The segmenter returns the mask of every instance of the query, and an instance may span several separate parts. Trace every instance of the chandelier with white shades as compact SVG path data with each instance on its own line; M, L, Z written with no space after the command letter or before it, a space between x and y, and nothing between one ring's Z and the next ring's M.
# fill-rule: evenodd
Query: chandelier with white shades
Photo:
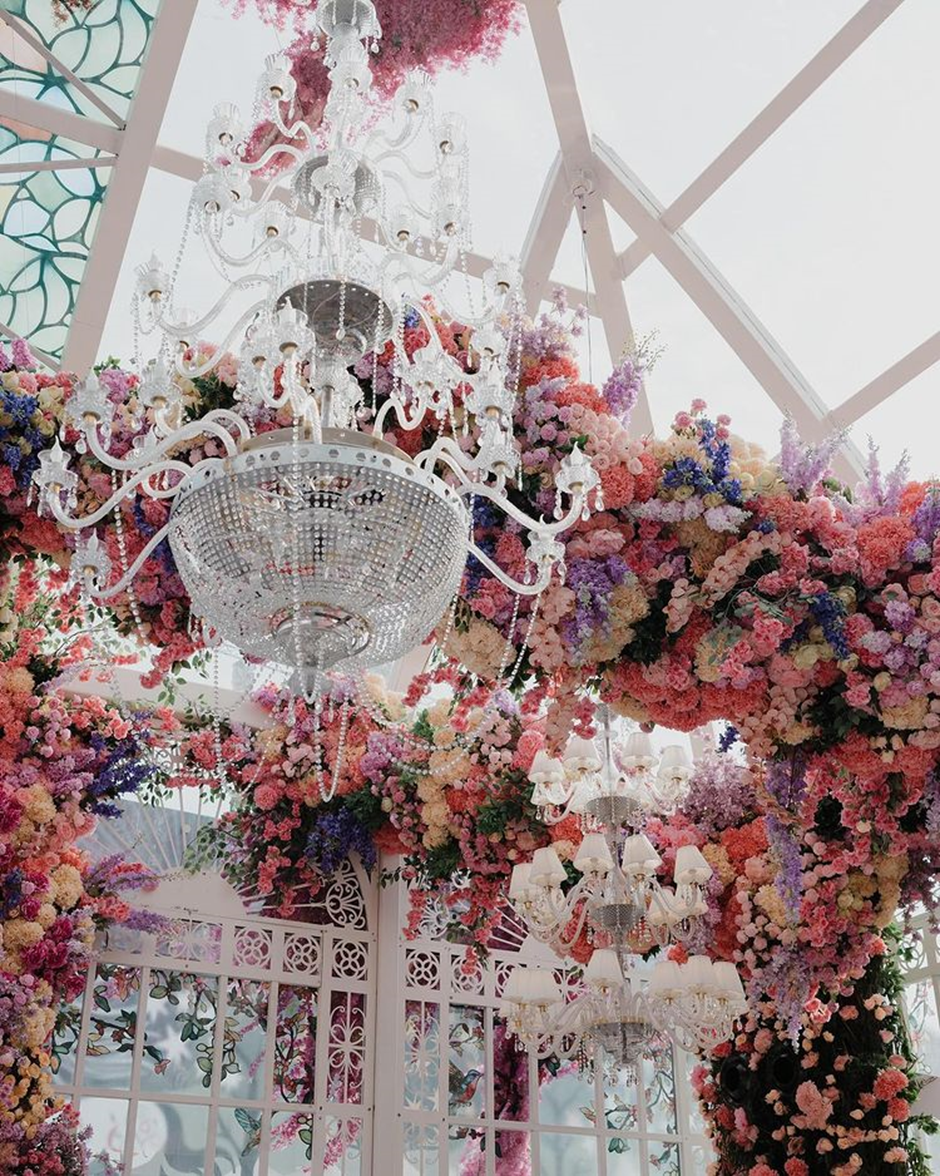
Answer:
M669 959L659 959L644 983L632 965L637 953L665 946L707 910L704 888L713 871L698 848L689 844L676 850L672 887L662 885L656 876L663 860L641 828L648 814L674 806L684 791L693 769L685 750L676 744L655 756L648 735L637 731L619 745L614 739L609 709L601 707L603 755L594 742L573 735L560 762L538 752L530 770L534 800L549 823L576 812L584 830L571 875L552 846L536 850L531 861L514 867L509 894L510 902L534 938L551 946L560 956L568 955L586 927L597 943L578 990L566 1000L551 970L518 968L504 996L508 1020L521 1041L541 1055L553 1053L590 1059L600 1050L619 1067L631 1067L662 1031L687 1049L708 1049L725 1040L747 1004L735 965L696 956L681 964Z
M465 285L469 240L466 130L458 114L435 114L426 76L415 77L398 92L396 125L384 130L368 100L372 79L368 59L381 33L372 0L320 0L313 9L314 41L322 39L331 86L321 125L313 127L295 116L295 81L279 58L269 58L260 81L255 115L269 122L279 141L249 159L249 137L235 107L219 106L208 129L205 173L195 186L189 218L227 284L222 297L202 315L178 310L175 274L154 258L139 270L138 328L158 346L137 390L141 429L135 448L120 457L109 451L114 404L93 374L80 384L68 404L69 424L81 432L80 446L111 472L115 493L93 514L77 515L77 477L59 443L43 455L36 477L43 507L62 525L80 531L72 568L84 589L99 600L132 590L136 571L166 537L204 633L230 642L247 655L293 667L296 691L315 696L323 671L350 671L391 662L423 642L447 613L471 553L518 595L538 596L564 556L557 536L600 501L600 480L582 450L575 448L557 472L554 519L529 518L508 496L522 469L513 434L523 323L519 272L513 262L497 259L484 278L481 306L460 309L459 320L471 328L468 371L444 352L429 303L450 315L450 285ZM170 517L132 564L115 568L92 528L137 493L172 502ZM474 546L471 503L489 499L528 534L528 575L516 580ZM237 412L219 407L188 421L179 379L204 376L233 348L238 356ZM412 458L387 442L387 430L420 428L430 418L440 426L435 440ZM391 387L368 395L353 374L391 346ZM219 350L208 356L194 344L226 313L238 317ZM177 453L200 438L213 438L225 454L188 464ZM426 325L428 342L409 356L404 345L405 323Z

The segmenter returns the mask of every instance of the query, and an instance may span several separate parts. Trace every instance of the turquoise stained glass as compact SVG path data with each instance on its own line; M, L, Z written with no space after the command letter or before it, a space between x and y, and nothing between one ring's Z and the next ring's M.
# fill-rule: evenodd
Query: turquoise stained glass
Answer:
M54 56L119 116L126 115L136 87L155 13L160 0L100 0L88 10L78 10L57 18L50 0L0 0L0 6L23 20L38 36ZM0 56L0 86L16 86L18 94L66 107L99 119L105 117L86 96L51 66L37 60L36 55L14 44L11 56Z
M22 170L0 173L0 322L53 357L61 355L109 176L108 166L42 170L30 166L39 161L99 158L100 151L42 130L0 122L0 164L22 163ZM121 120L127 115L134 94L159 0L100 0L91 8L56 17L50 0L0 0L0 7L23 20L56 58ZM1 25L0 87L15 88L17 94L101 121L108 117L84 92L8 29Z

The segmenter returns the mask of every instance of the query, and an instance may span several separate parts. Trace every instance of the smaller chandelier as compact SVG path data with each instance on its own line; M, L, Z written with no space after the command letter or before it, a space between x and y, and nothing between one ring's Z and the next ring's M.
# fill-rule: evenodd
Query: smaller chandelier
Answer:
M681 846L677 851L673 875L674 887L663 886L656 877L663 860L642 830L647 815L662 810L656 801L679 799L693 768L682 746L667 747L659 759L654 754L647 734L631 734L621 751L614 742L609 710L600 709L604 750L603 757L594 742L573 735L560 762L541 752L536 755L529 774L533 784L532 799L549 825L574 812L580 817L584 835L572 867L581 877L574 882L552 846L536 850L531 862L515 865L510 884L509 899L533 936L563 955L568 953L589 920L594 931L604 933L616 945L637 944L662 945L673 933L707 910L703 888L713 870L695 846Z
M683 965L667 959L656 964L646 984L628 966L621 951L601 948L594 951L579 984L565 997L552 969L517 967L510 976L503 994L502 1013L519 1044L540 1057L576 1058L583 1069L599 1065L614 1079L637 1081L641 1059L662 1048L668 1036L685 1050L707 1052L728 1039L738 1018L747 1010L744 990L734 964L713 962L704 956L693 956Z

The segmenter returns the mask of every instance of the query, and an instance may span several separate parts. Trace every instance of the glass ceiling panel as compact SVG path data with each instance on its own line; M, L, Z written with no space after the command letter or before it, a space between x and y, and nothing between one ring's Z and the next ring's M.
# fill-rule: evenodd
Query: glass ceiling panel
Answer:
M0 6L29 25L51 53L119 116L127 113L137 82L154 16L161 0L100 0L88 10L57 10L50 0L4 0ZM102 119L103 115L90 99L5 26L0 59L0 86L16 86L18 94Z
M769 454L777 451L782 414L733 351L691 299L687 297L657 260L649 258L628 278L625 289L638 338L654 330L658 333L652 345L665 348L646 381L655 430L660 437L666 433L676 412L688 409L693 398L705 399L712 414L726 413L732 417L732 432L764 447Z
M879 458L883 470L888 470L898 462L905 451L909 453L911 477L921 480L940 475L940 459L938 455L937 438L940 433L940 368L936 367L923 373L859 420L849 434L860 450L867 455L869 436L879 445Z
M793 76L860 6L860 0L722 0L722 4L667 0L651 3L626 3L622 0L563 0L561 11L581 95L592 130L606 140L664 203L670 203Z
M493 64L473 62L467 72L443 71L435 78L435 106L438 111L458 111L467 121L470 156L471 213L475 251L490 255L498 251L518 255L558 148L558 142L531 32L526 24L518 36L509 37L499 59Z
M828 403L836 405L930 335L937 329L936 262L940 249L940 226L936 214L940 167L935 149L936 113L940 106L940 75L936 68L936 47L940 40L940 5L934 0L908 0L690 221L689 232L763 320Z
M30 166L40 161L96 157L99 153L62 137L17 125L16 131L0 123L0 164L22 164L22 170L0 174L0 321L15 332L29 338L35 347L57 357L61 352L95 230L100 204L110 173L110 168L72 168L60 170L39 170Z

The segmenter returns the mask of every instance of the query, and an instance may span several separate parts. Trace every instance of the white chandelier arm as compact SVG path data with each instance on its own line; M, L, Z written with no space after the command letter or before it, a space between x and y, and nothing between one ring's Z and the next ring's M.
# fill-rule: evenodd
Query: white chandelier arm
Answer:
M260 274L244 275L232 282L228 290L223 293L207 313L193 323L173 323L160 313L153 315L157 325L169 334L178 339L188 335L196 336L213 322L228 303L235 291L248 288L253 285L263 285L268 287L269 292L273 291L274 281L272 277ZM235 330L231 331L227 338L231 338L239 327L244 328L244 324L252 318L264 304L263 298L241 318Z
M278 130L291 141L301 135L305 138L308 150L315 148L316 144L314 133L304 119L298 119L289 125L284 120L280 111L281 102L276 102L271 109L271 118ZM259 159L250 163L239 161L252 173L260 172L278 154L286 151L293 154L297 149L287 150L292 147L290 143L278 143L267 149Z
M192 473L194 468L177 461L165 461L155 467L151 467L130 479L97 510L90 515L79 518L69 515L63 510L58 495L49 494L47 501L57 522L70 530L79 530L94 526L108 516L131 492L139 486L143 487L149 480L163 472L178 472L186 476ZM150 497L159 499L173 497L178 492L179 484L162 489L145 488L145 493Z
M371 157L373 145L385 150L400 151L416 140L426 117L422 114L417 117L413 115L405 120L400 131L393 136L380 129L374 130L366 140L363 153L367 156Z
M422 272L416 259L410 254L397 252L389 254L383 261L380 270L385 285L397 286L404 278L414 283L436 288L452 273L460 254L460 248L455 238L449 238L443 260L433 262L435 268ZM393 268L396 264L401 267L402 273L395 275ZM442 302L440 294L438 300Z
M130 472L141 469L145 464L152 468L153 462L184 442L209 433L222 442L229 457L237 453L237 444L229 431L216 422L220 416L235 424L242 439L247 440L250 434L244 422L227 410L214 410L204 417L173 432L154 447L147 447L134 458L127 460L111 455L101 444L97 434L97 426L87 429L85 435L92 453L98 460L111 469ZM177 462L163 468L179 468L190 473L193 467Z
M507 573L494 562L471 541L467 543L469 552L509 589L522 596L536 596L547 588L551 580L552 572L552 565L547 566L539 565L538 574L535 581L527 584L521 583Z
M194 379L204 375L211 371L231 349L235 338L239 333L243 333L246 327L258 313L259 309L265 305L263 299L248 309L228 333L221 344L210 357L200 363L187 363L184 353L180 353L174 361L174 366L179 374L189 379Z
M554 826L564 820L571 815L571 808L575 798L573 794L568 797L563 806L556 805L546 806L540 809L539 819L545 824L549 826Z
M527 529L553 535L567 531L581 515L585 502L585 495L582 490L571 494L572 502L568 510L560 519L550 522L532 519L520 510L494 487L484 482L475 483L467 481L463 486L456 488L456 492L462 496L476 495L486 497L517 522Z
M239 257L230 254L222 248L220 238L212 239L212 248L217 257L225 264L236 268L243 268L254 263L256 259L272 255L277 252L281 251L287 254L298 268L303 263L300 255L293 245L283 237L268 238L264 237L256 246L243 256ZM257 209L242 210L234 210L239 215L251 216L255 215Z
M128 587L136 574L157 547L166 538L171 524L167 523L155 533L143 548L134 561L117 582L106 589L96 589L93 594L100 600L107 600L117 595Z
M411 431L421 426L427 411L434 411L434 407L421 393L416 393L411 405L398 403L395 399L389 398L381 408L372 427L373 436L382 437L386 419L393 411L400 426L406 431ZM433 465L429 466L422 460L426 453L418 454L416 461L421 467L433 472ZM414 415L410 416L406 413L409 407L414 407ZM402 379L407 384L407 376L403 372Z
M437 178L439 174L438 169L433 167L427 170L415 167L402 150L389 148L373 157L377 163L387 159L396 159L410 175L417 179L428 180ZM393 172L389 172L386 178L395 178L404 189L405 187L404 181Z

